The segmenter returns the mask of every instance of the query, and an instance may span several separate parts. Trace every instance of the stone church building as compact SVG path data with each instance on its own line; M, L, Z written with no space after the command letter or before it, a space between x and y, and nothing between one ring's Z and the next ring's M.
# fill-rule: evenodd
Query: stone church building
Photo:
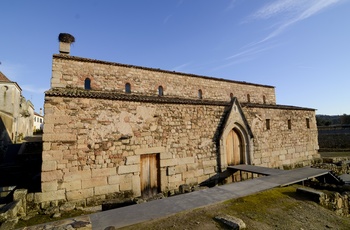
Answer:
M184 184L193 185L220 181L227 170L227 165L249 164L274 168L287 168L309 165L314 159L319 158L316 121L314 109L276 104L275 88L271 86L209 77L84 58L70 55L70 42L60 42L60 53L53 55L51 87L45 94L45 119L43 139L42 189L41 193L36 193L34 199L44 207L62 202L73 202L85 205L93 205L107 198L128 194L134 196L151 196L157 193L173 193L179 191L179 186ZM231 178L222 181L236 180Z

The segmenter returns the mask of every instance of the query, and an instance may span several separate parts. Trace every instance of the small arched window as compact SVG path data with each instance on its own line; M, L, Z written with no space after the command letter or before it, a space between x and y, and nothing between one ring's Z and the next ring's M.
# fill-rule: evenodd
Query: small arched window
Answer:
M84 89L86 90L90 90L91 88L91 82L90 78L86 78L84 84Z
M125 93L131 93L131 87L130 83L126 83L125 86Z
M266 104L266 97L267 96L263 95L263 104Z
M203 98L202 94L202 90L200 88L198 91L198 98L201 99Z
M158 94L159 96L163 96L164 95L163 88L164 87L160 86L158 88Z
M247 94L247 102L250 103L250 94Z
M233 97L233 93L230 93L230 98L232 101Z

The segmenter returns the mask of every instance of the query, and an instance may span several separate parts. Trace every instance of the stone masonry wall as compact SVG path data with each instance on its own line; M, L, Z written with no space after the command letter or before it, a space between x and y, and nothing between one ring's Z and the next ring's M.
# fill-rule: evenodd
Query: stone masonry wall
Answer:
M76 98L46 97L45 106L45 121L43 139L42 193L37 193L34 202L48 204L54 200L80 201L89 205L96 201L105 199L107 195L119 193L131 192L136 196L140 196L140 154L160 153L160 184L162 192L178 190L180 184L198 184L216 175L217 161L217 152L215 140L221 120L224 116L224 106L187 105L159 104L96 99Z
M265 97L266 104L276 104L274 87L248 83L199 76L147 68L93 60L89 59L64 55L54 55L53 58L51 88L84 88L84 82L87 77L91 80L91 90L115 91L124 92L126 83L131 84L131 92L146 95L158 95L158 87L162 85L164 92L164 96L170 96L184 98L198 98L198 90L202 90L203 99L230 101L231 92L241 102L247 102L247 94L250 94L250 102L264 104L263 98Z
M121 194L131 194L136 197L141 195L141 159L143 154L159 154L160 179L159 188L163 193L177 191L182 184L195 185L218 177L220 159L225 154L218 149L219 140L224 122L236 123L234 116L231 121L225 121L230 107L231 94L241 102L248 102L247 94L250 94L250 103L243 104L243 112L254 136L253 145L250 149L250 158L253 164L270 167L292 166L301 163L306 164L317 156L317 130L314 110L292 107L285 109L275 104L275 93L273 87L153 69L119 64L62 55L54 55L51 89L45 96L45 120L43 137L42 192L35 194L34 201L41 204L43 208L63 202L73 202L85 205L92 205ZM87 77L91 80L91 90L84 90L84 82ZM131 94L125 92L125 83L131 83ZM158 97L158 88L161 84L164 90L164 96ZM203 100L198 99L198 89L202 90ZM266 119L270 119L270 129L266 130ZM291 120L291 129L288 129L287 120ZM305 124L309 118L309 129Z
M292 167L301 164L307 165L311 163L314 158L319 158L318 150L317 131L315 111L311 110L274 109L259 107L243 107L246 117L254 135L254 147L253 164L263 166L274 168L280 168L284 166ZM267 129L266 120L270 119L270 129ZM288 120L291 120L291 129L288 128ZM306 119L309 119L309 129L307 125Z

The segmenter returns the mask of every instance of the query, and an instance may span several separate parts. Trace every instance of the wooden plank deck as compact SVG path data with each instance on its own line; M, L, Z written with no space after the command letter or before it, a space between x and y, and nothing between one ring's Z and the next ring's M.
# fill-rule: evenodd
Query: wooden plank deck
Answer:
M299 168L290 170L286 170L274 169L260 166L248 165L237 165L235 166L228 166L228 169L232 169L264 175L266 176L264 177L255 178L258 180L261 180L265 182L269 182L278 184L281 186L285 186L314 178L328 174L330 170L307 167Z

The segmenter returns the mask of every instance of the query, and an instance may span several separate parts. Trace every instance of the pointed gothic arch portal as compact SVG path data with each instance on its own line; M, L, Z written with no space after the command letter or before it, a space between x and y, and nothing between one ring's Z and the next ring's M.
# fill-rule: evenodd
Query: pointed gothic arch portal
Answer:
M244 164L245 162L245 153L244 155L245 150L245 146L243 142L243 139L240 133L237 129L234 129L230 130L226 138L226 157L227 165L233 165Z

